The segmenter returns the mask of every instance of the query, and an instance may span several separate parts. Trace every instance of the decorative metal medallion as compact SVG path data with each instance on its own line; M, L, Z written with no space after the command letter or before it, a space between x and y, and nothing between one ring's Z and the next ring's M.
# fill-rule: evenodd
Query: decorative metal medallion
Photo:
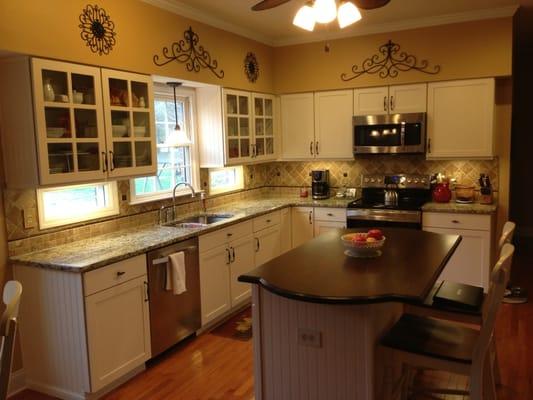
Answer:
M398 73L413 70L428 74L438 74L441 69L440 64L430 68L428 60L422 60L418 62L416 57L405 52L400 52L400 45L389 40L386 44L382 45L379 49L380 54L376 54L364 60L361 69L355 64L352 68L352 74L341 73L341 79L344 81L349 81L358 77L364 74L378 74L382 78L398 76Z
M257 81L259 74L259 65L255 54L251 52L248 52L245 58L244 63L244 70L247 77L250 82L254 83Z
M218 62L210 57L212 56L206 51L202 45L199 45L199 36L190 28L184 32L184 39L172 43L170 47L163 47L162 51L163 57L167 60L159 61L159 55L153 55L153 62L158 66L162 66L174 61L182 63L186 63L186 67L188 71L198 72L203 68L207 68L216 76L221 79L224 77L224 70L218 70Z
M87 46L91 49L91 51L100 55L109 54L116 42L116 32L114 32L115 25L104 9L99 7L96 5L87 5L79 17L81 32L81 38L85 41Z

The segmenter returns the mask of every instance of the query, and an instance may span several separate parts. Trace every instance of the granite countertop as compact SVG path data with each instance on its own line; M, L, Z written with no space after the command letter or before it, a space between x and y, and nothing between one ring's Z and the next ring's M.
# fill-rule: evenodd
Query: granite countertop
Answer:
M447 203L443 203L431 202L427 203L422 207L422 211L427 212L455 213L483 214L492 214L496 212L497 208L497 204L493 204L489 205L476 203L465 204L457 203L453 201Z
M132 229L119 231L31 253L9 257L12 263L22 264L45 268L74 272L85 272L162 247L193 237L253 218L260 215L290 206L332 207L339 208L345 208L354 198L332 198L324 200L315 200L309 198L290 197L268 197L263 199L234 202L220 207L208 209L208 213L224 213L233 214L232 218L203 227L187 228L170 227L155 225L147 225ZM188 216L183 214L180 219Z

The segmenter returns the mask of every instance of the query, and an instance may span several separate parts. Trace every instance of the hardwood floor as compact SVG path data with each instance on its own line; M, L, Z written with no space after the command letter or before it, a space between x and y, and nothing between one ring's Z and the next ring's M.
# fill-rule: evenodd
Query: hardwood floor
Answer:
M241 341L209 333L192 340L188 340L150 364L147 370L103 398L106 400L253 400L253 390L252 341ZM498 387L498 400L533 400L533 346L531 342L533 335L533 302L521 305L502 305L498 317L496 329L496 339L501 368L502 385ZM513 265L513 281L533 291L533 254L527 255L516 255ZM466 381L453 376L431 373L425 377L433 383L439 381L440 385L453 384L457 387L466 386ZM24 391L13 397L12 400L49 400L53 398L29 391ZM435 399L459 400L463 396L420 397L416 400Z

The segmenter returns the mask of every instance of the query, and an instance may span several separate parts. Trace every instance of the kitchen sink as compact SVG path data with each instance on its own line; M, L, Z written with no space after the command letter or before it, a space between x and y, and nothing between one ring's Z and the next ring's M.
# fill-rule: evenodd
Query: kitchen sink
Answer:
M235 216L232 214L202 214L193 216L180 220L164 224L166 226L186 228L204 227L218 222L224 221Z

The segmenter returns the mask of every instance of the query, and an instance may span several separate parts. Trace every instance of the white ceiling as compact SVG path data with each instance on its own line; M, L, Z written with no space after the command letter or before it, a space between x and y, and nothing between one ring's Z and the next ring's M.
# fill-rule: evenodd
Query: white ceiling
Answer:
M274 9L257 12L251 11L251 6L260 0L142 0L148 3L196 20L272 45L277 46L376 33L473 20L511 16L518 5L519 0L391 0L389 4L382 8L368 11L362 10L363 19L350 27L340 30L335 22L311 32L304 31L292 25L292 19L298 9L307 0L293 0Z

